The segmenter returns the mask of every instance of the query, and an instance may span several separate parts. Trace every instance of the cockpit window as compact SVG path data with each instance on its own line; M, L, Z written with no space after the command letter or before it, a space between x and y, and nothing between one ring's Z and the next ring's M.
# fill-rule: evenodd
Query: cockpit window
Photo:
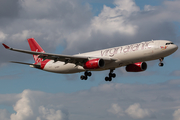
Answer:
M175 44L171 42L172 43L166 43L166 45Z

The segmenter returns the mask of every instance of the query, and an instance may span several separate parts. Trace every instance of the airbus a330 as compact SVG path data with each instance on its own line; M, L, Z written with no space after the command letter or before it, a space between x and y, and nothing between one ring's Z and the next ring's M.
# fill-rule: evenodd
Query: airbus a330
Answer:
M46 53L36 41L34 38L29 38L28 41L31 51L29 50L25 50L12 48L3 43L3 46L7 49L14 51L20 52L33 55L35 62L36 63L28 63L12 61L10 62L28 65L31 67L51 72L66 74L82 72L84 72L84 75L81 75L80 78L82 80L86 80L92 75L91 71L97 71L110 70L109 74L108 75L105 79L107 81L111 81L113 77L114 78L116 77L116 73L113 73L115 69L119 67L126 66L126 71L129 72L141 72L146 70L147 68L147 63L144 61L149 61L158 59L160 60L159 65L160 66L164 66L163 61L164 57L168 56L175 52L178 48L179 47L172 42L167 40L155 40L144 42L128 45L110 48L91 52L73 55L66 55L58 54Z

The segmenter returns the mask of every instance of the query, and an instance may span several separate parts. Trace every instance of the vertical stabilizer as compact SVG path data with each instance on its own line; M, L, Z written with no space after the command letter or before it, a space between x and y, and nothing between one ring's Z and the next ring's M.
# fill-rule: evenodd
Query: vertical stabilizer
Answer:
M27 39L30 47L31 49L31 51L42 52L44 53L44 51L41 47L36 41L34 38L30 38L28 39Z
M34 38L30 38L28 39L27 39L30 47L31 49L31 51L40 52L45 53L45 52L41 47L36 41ZM42 58L38 58L39 55L33 55L35 62L35 64L41 64Z

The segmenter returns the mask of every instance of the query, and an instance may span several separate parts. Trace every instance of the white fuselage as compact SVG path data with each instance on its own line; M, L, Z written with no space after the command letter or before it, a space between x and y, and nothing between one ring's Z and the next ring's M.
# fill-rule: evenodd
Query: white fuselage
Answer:
M96 69L92 69L88 71L99 71L109 69L114 69L120 67L125 66L129 64L140 62L148 61L166 57L167 56L173 53L177 50L178 47L170 41L164 40L154 40L150 41L144 42L128 45L122 46L106 49L91 52L75 55L73 56L86 56L96 58L112 58L117 60L109 63L105 63L105 66L102 68ZM43 70L51 72L62 73L66 74L67 73L75 73L85 71L87 70L82 67L82 66L76 65L72 63L69 63L65 64L65 62L59 62L61 61L54 62L54 60L50 60L45 66Z

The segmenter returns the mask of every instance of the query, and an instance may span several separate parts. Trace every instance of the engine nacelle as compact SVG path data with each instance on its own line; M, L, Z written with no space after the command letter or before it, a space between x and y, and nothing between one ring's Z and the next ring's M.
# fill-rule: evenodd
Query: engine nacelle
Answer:
M126 66L126 71L129 72L138 72L145 71L147 69L147 65L146 62L137 62L139 63L130 64Z
M85 63L84 64L84 68L87 69L96 69L104 67L104 63L105 64L103 59L97 58L99 59L94 59L90 60Z

